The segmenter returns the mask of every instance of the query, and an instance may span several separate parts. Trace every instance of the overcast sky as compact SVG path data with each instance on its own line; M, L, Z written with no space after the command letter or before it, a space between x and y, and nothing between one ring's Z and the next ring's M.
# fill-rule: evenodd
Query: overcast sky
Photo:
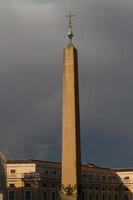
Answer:
M66 35L67 31L67 21L66 16L70 9L77 15L73 18L74 32L74 44L78 50L79 70L80 98L82 153L82 161L87 162L91 162L101 166L110 167L133 167L133 66L133 0L0 0L0 148L6 155L10 159L39 159L57 161L61 161L61 121L63 57L63 49L67 44L68 40Z

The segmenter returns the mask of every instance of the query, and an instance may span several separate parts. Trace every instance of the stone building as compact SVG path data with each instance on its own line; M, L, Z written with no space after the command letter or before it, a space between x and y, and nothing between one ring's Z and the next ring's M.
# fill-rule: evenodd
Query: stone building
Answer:
M59 194L61 183L61 163L51 162L39 160L8 160L6 165L7 175L7 200L55 200L59 199ZM82 166L81 192L81 196L82 200L133 200L133 169L112 169L100 167L93 164L83 163Z
M4 193L5 195L6 185L6 174L5 171L6 173L5 167L6 169L6 158L3 154L3 153L0 152L0 200L4 200L5 198Z
M51 199L57 199L58 192L60 187L60 165L61 164L42 161L34 160L11 160L7 162L7 199L14 200L31 200L31 199L35 200L44 199L42 200Z

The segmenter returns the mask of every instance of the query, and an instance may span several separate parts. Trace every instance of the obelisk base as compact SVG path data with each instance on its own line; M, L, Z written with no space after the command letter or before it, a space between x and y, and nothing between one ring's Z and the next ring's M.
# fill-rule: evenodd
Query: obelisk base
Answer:
M77 196L74 196L64 195L60 197L60 200L78 200Z
M60 196L60 200L78 200L79 198L78 199L78 194L76 185L72 186L70 184L66 187L65 188L62 184L61 189L61 190L59 194Z

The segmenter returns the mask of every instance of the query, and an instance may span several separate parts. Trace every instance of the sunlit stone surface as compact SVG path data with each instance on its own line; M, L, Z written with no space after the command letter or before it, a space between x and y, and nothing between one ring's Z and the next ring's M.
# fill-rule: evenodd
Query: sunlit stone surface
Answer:
M62 137L62 176L61 180L62 184L62 192L64 192L63 199L65 199L65 195L69 194L69 198L73 199L77 199L77 194L80 183L80 167L81 163L80 152L80 130L79 109L79 101L78 80L78 72L77 55L77 51L73 45L69 44L64 50L64 64L63 85L63 110Z

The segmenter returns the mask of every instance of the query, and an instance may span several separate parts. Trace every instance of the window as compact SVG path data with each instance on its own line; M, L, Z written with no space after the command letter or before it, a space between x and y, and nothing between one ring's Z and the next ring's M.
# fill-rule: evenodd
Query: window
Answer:
M129 176L125 177L124 176L124 180L129 180Z
M96 181L99 181L100 180L99 175L96 175Z
M32 198L32 194L30 190L25 190L24 193L24 200L31 200Z
M15 184L9 184L9 187L15 187Z
M52 200L55 200L55 192L52 192Z
M88 176L89 180L93 181L93 177L94 176L90 175Z
M92 194L89 195L89 200L92 200Z
M87 176L84 174L82 174L82 177L85 178Z
M46 189L47 185L46 182L45 184L44 182L43 187L45 187Z
M31 187L31 184L29 183L25 183L25 187Z
M15 173L16 172L15 169L11 169L10 172L11 173Z
M103 200L105 200L105 195L103 193Z
M56 171L53 171L53 174L56 175Z
M113 176L113 179L116 180L118 178L115 176Z
M129 194L124 194L124 200L129 200L128 195Z
M117 195L115 195L115 200L117 200Z
M109 195L109 200L111 200L111 195Z
M125 191L129 191L129 190L126 186L124 189Z
M45 174L48 175L48 170L45 170Z
M15 200L15 190L11 190L9 191L8 192L8 200Z
M82 198L80 199L85 200L85 193L86 192L82 191Z
M96 200L99 200L99 197L97 193L96 196Z
M42 199L46 200L47 198L47 194L45 190L44 193L44 198Z

